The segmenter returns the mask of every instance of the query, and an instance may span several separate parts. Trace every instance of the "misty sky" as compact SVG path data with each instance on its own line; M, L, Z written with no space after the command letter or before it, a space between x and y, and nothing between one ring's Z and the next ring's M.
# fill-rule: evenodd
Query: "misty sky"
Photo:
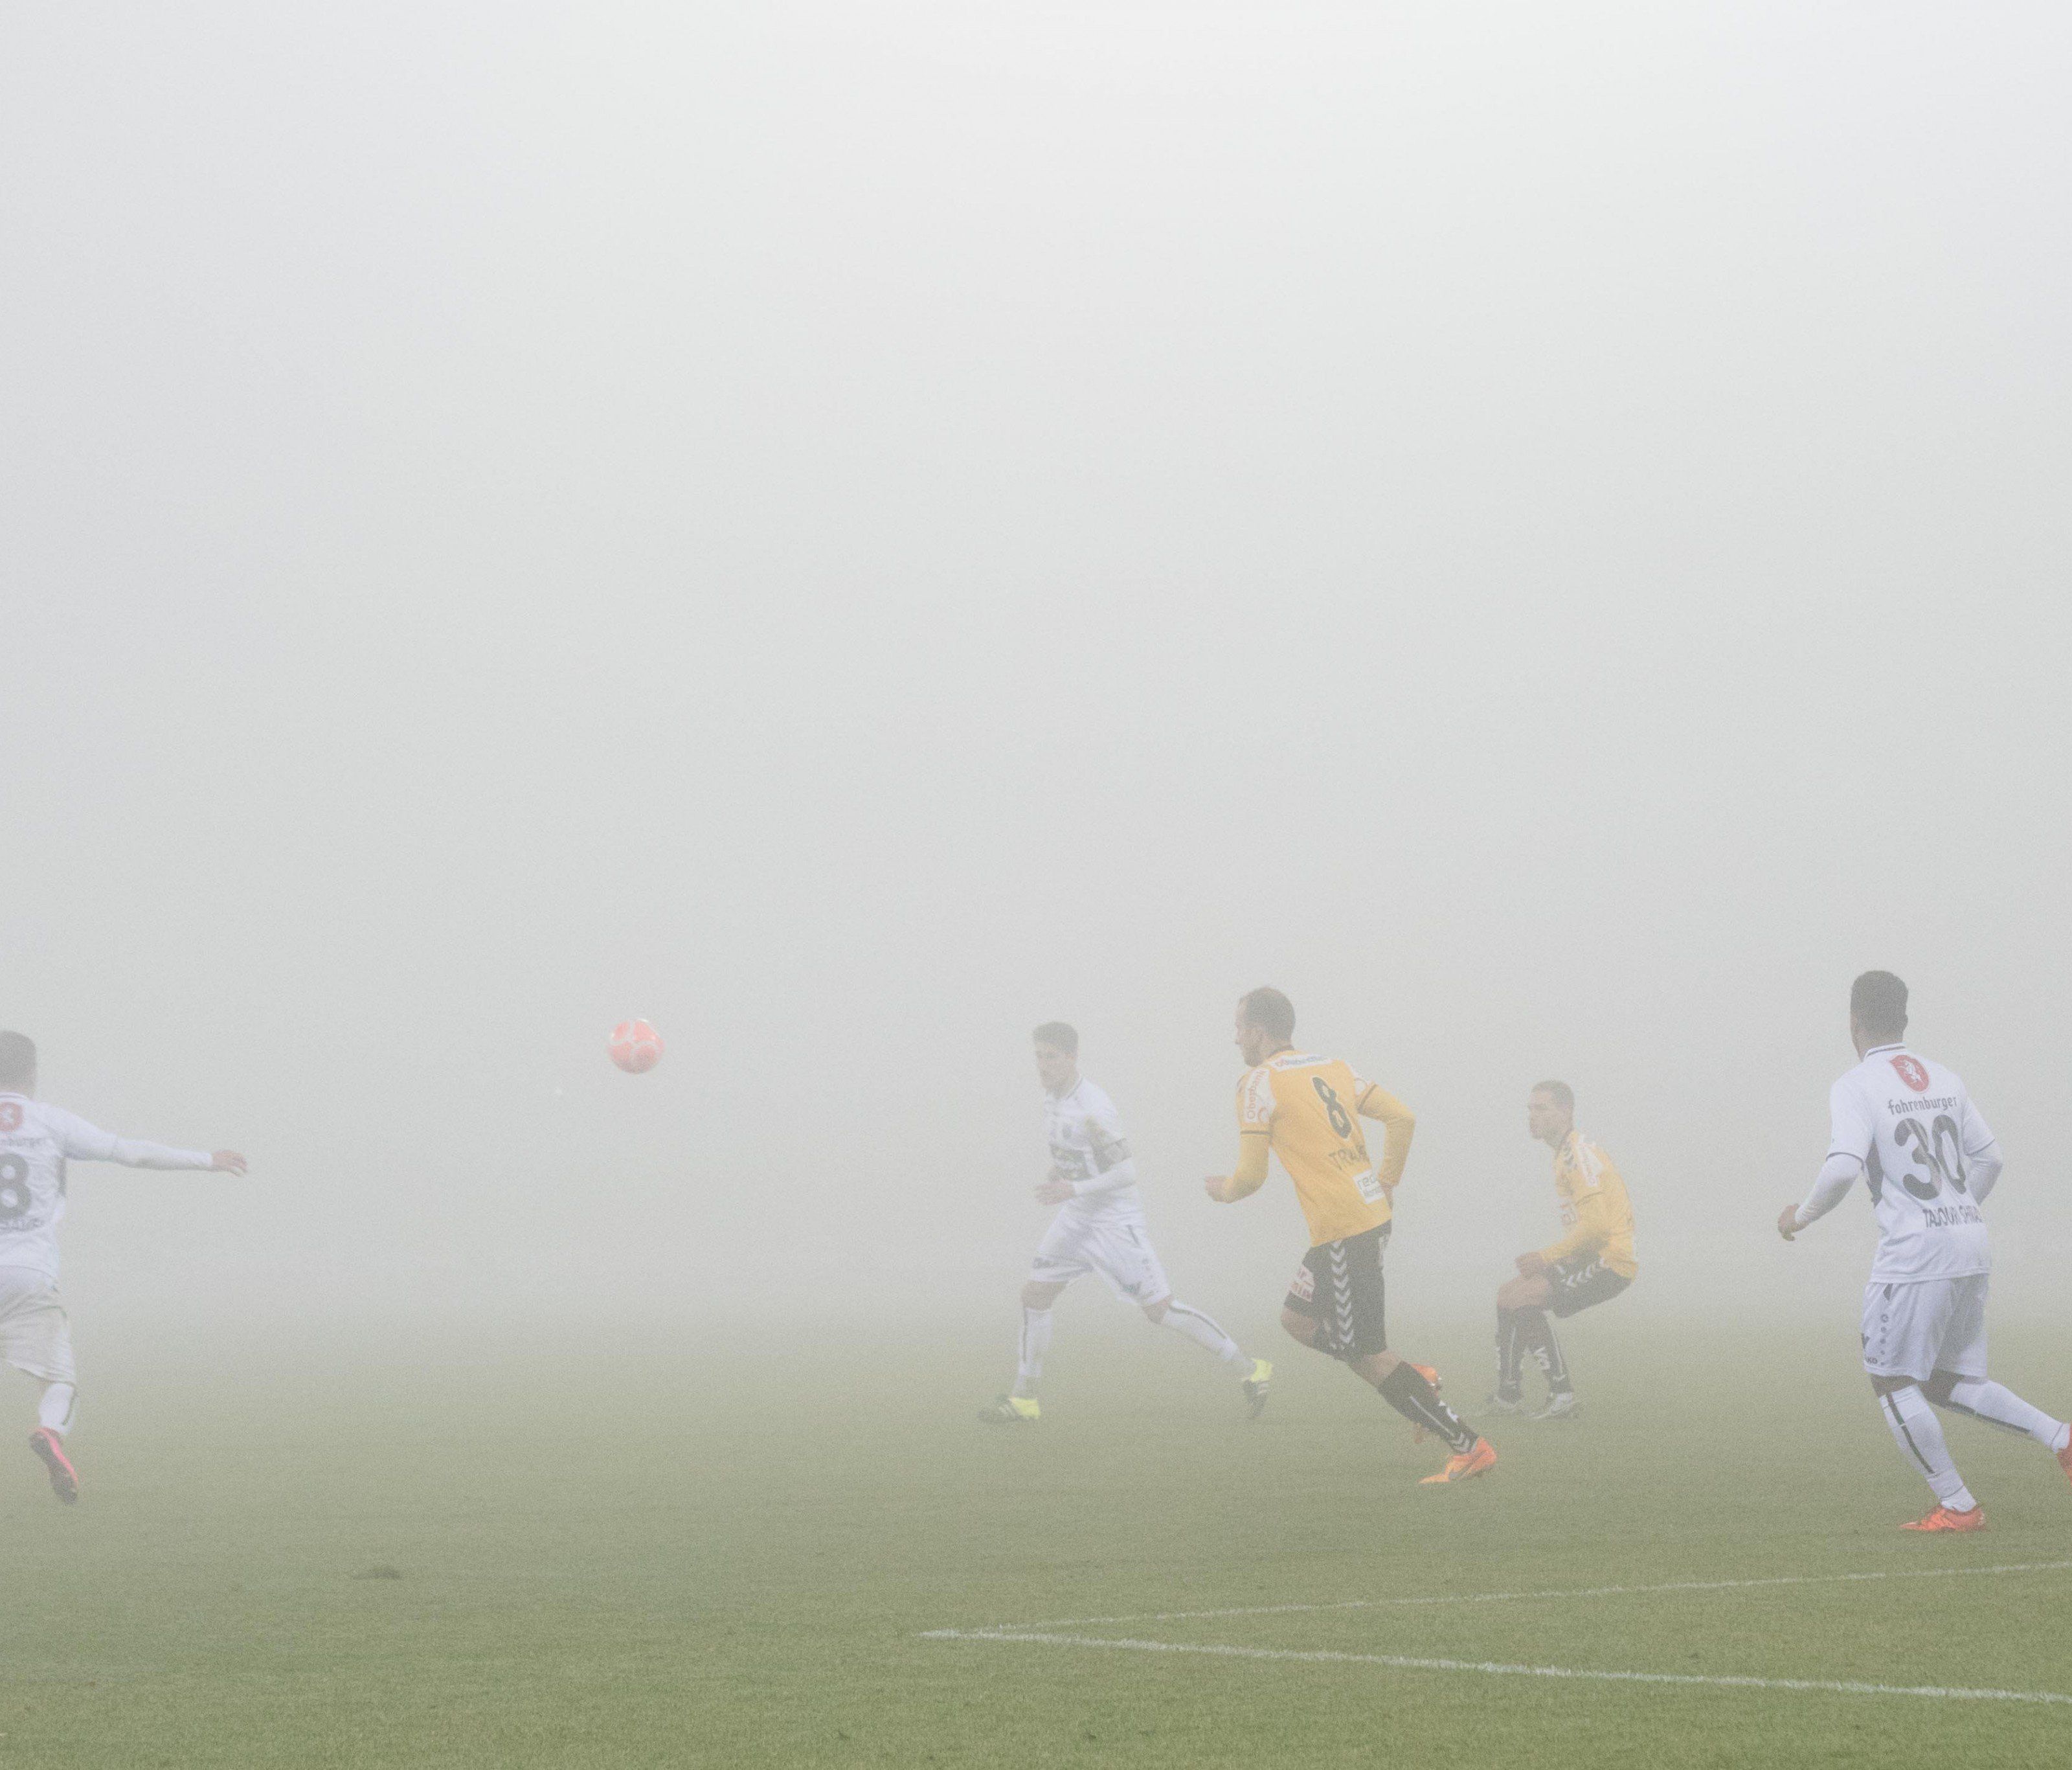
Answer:
M1261 982L1293 996L1302 1043L1345 1056L1420 1114L1391 1268L1418 1308L1485 1291L1555 1228L1545 1155L1523 1137L1524 1089L1560 1074L1633 1187L1644 1288L1805 1302L1849 1331L1872 1230L1860 1200L1793 1251L1770 1228L1819 1163L1852 975L1883 965L1914 983L1918 1042L1964 1073L2010 1156L1995 1201L2007 1307L2048 1300L2072 1226L2064 1137L2070 368L2072 21L2060 6L227 6L17 10L1 28L0 1019L41 1042L47 1094L128 1134L247 1150L253 1177L76 1173L67 1286L113 1309L199 1294L268 1318L581 1306L791 1310L795 1295L1008 1312L1042 1217L1030 1026L1071 1019L1137 1142L1151 1221L1179 1289L1256 1338L1305 1240L1286 1185L1222 1211L1197 1186L1233 1155L1231 1003ZM613 1071L604 1035L639 1012L670 1041L652 1076Z

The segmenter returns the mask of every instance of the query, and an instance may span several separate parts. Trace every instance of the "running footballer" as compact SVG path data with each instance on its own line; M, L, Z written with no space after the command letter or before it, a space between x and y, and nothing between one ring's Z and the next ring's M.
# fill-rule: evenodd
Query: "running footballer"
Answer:
M1431 1369L1405 1361L1387 1347L1382 1259L1392 1220L1392 1195L1402 1176L1415 1126L1412 1113L1386 1089L1361 1079L1342 1060L1299 1052L1293 1047L1294 1011L1280 990L1260 987L1242 998L1235 1017L1236 1043L1248 1068L1236 1094L1240 1154L1234 1175L1207 1179L1207 1196L1219 1203L1232 1203L1257 1192L1268 1176L1269 1154L1279 1156L1305 1216L1311 1241L1284 1300L1281 1322L1292 1337L1350 1367L1422 1435L1429 1430L1445 1441L1452 1452L1441 1473L1424 1478L1424 1484L1447 1484L1485 1473L1498 1461L1494 1449L1441 1399ZM1373 1162L1361 1119L1379 1121L1386 1130L1382 1160Z

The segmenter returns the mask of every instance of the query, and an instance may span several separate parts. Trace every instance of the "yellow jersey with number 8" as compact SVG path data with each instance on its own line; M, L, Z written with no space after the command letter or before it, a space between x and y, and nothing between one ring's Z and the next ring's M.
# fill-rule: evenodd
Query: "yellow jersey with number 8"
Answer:
M1413 1121L1407 1109L1385 1090L1359 1077L1344 1061L1287 1050L1247 1072L1238 1088L1237 1108L1240 1138L1264 1134L1289 1175L1309 1226L1313 1246L1359 1235L1391 1220L1390 1192L1400 1177ZM1386 1159L1379 1171L1371 1156L1360 1121L1363 1116L1383 1120L1392 1132Z

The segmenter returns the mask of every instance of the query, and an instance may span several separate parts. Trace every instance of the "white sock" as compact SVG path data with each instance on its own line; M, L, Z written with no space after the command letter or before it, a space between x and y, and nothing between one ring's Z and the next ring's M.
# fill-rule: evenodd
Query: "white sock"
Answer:
M1029 1397L1035 1396L1044 1360L1051 1337L1054 1316L1050 1307L1038 1310L1024 1307L1018 1350L1018 1375L1012 1393L1018 1397Z
M1922 1474L1941 1504L1953 1512L1969 1512L1977 1503L1955 1467L1934 1410L1918 1387L1910 1384L1881 1397L1881 1407L1895 1440L1912 1465Z
M71 1430L76 1418L76 1388L71 1384L53 1383L46 1389L39 1404L38 1416L39 1426L62 1436Z
M1212 1352L1226 1364L1240 1367L1248 1374L1253 1361L1212 1319L1186 1305L1173 1301L1161 1318L1162 1324L1170 1327Z
M2063 1449L2072 1437L2072 1428L2029 1404L2000 1383L1987 1379L1960 1378L1951 1388L1950 1406L2004 1428L2026 1435L2053 1451Z

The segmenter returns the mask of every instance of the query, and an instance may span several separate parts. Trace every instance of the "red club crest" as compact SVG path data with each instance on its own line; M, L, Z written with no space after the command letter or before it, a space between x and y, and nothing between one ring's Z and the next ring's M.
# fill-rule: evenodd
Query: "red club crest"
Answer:
M1926 1092L1930 1084L1930 1077L1923 1064L1912 1055L1901 1055L1890 1060L1893 1068L1909 1088L1918 1093Z
M20 1129L23 1120L23 1113L21 1104L14 1101L0 1101L0 1134L12 1133Z

